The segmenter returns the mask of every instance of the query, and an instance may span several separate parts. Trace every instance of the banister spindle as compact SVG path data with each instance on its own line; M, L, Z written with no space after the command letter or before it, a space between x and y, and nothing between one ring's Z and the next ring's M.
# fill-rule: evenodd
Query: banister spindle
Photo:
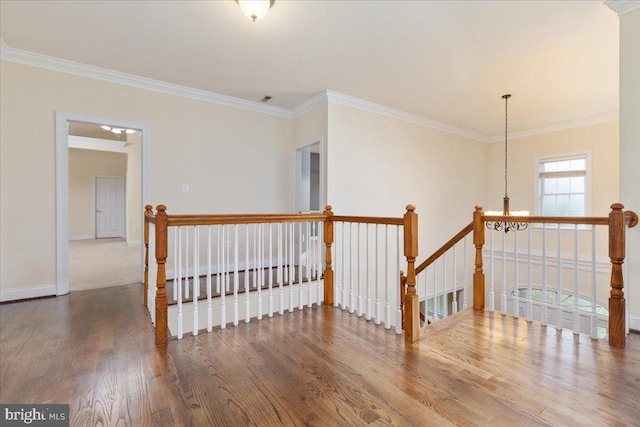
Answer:
M483 214L483 207L477 204L473 217L473 227L474 243L476 251L475 258L475 271L473 277L474 291L473 289L474 310L484 310L485 279L483 269L482 249L484 244L484 222L482 218Z
M158 204L155 224L156 240L156 248L157 276L156 282L157 288L155 302L156 313L155 338L156 345L162 345L167 343L168 339L167 316L166 276L166 270L165 266L168 248L167 237L168 220L166 213L166 206Z
M612 210L609 215L609 255L612 266L610 284L611 288L609 302L609 344L615 347L624 348L626 344L625 328L625 301L623 289L624 284L622 266L625 256L625 218L623 210L624 205L616 203L610 206Z
M405 299L405 340L411 342L417 341L419 337L419 307L418 296L416 292L416 284L415 261L418 254L418 216L415 212L415 206L411 205L406 206L407 211L404 216L404 254L407 260L407 274L406 279L407 291Z
M334 281L334 273L332 269L332 252L331 247L334 241L334 227L332 207L327 205L323 213L325 215L324 228L324 241L326 249L325 259L324 282L324 303L328 305L333 305L333 301L334 297L333 293Z
M144 306L148 308L148 297L149 283L148 279L149 267L149 222L148 217L153 216L152 205L146 205L144 215L144 244L145 248L144 285Z

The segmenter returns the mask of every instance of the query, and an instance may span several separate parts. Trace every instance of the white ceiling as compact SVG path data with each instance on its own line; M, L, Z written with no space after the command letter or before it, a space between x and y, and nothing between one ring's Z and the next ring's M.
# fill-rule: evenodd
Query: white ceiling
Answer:
M571 122L618 116L618 16L600 1L277 1L263 20L252 23L233 1L0 1L0 37L9 48L19 49L253 101L272 95L269 105L291 109L325 89L356 97L490 137L501 134L504 129L504 92L513 94L509 102L509 130L516 132Z

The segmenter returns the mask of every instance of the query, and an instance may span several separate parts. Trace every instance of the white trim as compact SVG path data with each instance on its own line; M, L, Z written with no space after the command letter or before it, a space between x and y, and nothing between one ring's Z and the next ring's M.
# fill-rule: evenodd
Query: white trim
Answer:
M22 64L137 88L234 108L290 119L296 118L327 102L343 105L467 138L486 143L502 141L503 135L488 136L466 129L439 122L420 116L330 90L324 90L292 109L277 107L230 96L174 84L85 64L9 47L0 38L0 60ZM619 115L616 113L575 120L554 125L541 127L510 134L510 138L513 139L619 120ZM618 3L630 3L624 13L639 8L636 1Z
M620 16L631 12L640 9L640 2L637 0L608 0L603 3Z
M70 235L69 237L69 241L84 240L90 240L95 239L95 236L91 235Z
M619 114L607 114L588 118L569 121L547 126L539 127L527 130L509 133L509 140L517 139L532 136L577 128L604 123L614 122L619 121ZM504 141L504 133L487 138L487 142L492 143Z
M308 112L328 102L328 95L326 89L301 104L292 109L292 118L298 118L302 116Z
M0 302L11 301L48 296L55 296L57 287L53 284L51 285L46 285L29 287L16 289L4 290L0 290Z
M292 118L291 110L279 107L270 106L263 103L249 101L238 98L183 86L143 77L58 58L22 50L4 46L0 46L0 60L38 67L51 70L114 83L137 88L201 101L286 118Z
M123 141L110 140L98 138L84 137L73 135L68 135L68 147L73 148L95 150L103 151L118 152L123 153L127 142Z
M75 121L99 124L108 124L116 126L141 130L142 134L141 141L141 155L142 207L150 203L150 162L149 158L150 150L150 130L147 124L92 116L81 114L56 111L55 115L56 125L56 257L56 279L57 295L63 295L69 293L69 226L68 221L69 213L68 174L69 161L68 156L68 121ZM144 267L144 251L141 250L141 274Z
M482 142L488 142L488 138L485 135L465 129L428 119L420 116L395 109L371 102L336 92L327 90L327 98L329 102L347 106L376 114L418 125Z
M629 314L629 328L630 330L639 331L640 333L640 315L633 314Z
M294 145L293 167L294 185L293 211L298 213L299 197L299 184L298 180L301 163L300 164L301 154L300 150L318 144L319 146L320 161L319 192L319 208L318 212L322 212L326 205L325 195L324 191L326 187L325 176L326 178L326 168L324 136L322 135L311 139L304 143Z

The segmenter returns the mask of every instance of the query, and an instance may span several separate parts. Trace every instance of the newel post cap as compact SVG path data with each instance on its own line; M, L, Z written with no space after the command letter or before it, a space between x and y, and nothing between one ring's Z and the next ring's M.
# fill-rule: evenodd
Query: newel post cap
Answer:
M481 211L483 210L483 206L481 205L476 205L475 207L475 211Z
M624 209L624 205L621 203L614 203L611 205L611 209L614 210L620 210Z
M161 204L159 206L158 204L156 208L158 212L165 212L166 210L166 206Z
M410 204L409 204L406 206L406 210L409 212L413 212L417 209L416 208L414 205Z

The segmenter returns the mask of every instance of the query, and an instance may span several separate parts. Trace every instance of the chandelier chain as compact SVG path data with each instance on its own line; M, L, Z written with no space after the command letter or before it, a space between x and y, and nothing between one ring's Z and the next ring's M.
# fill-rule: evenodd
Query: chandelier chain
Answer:
M506 95L502 97L505 99L505 198L508 198L508 151L507 146L508 142L507 138L508 124L508 112L507 107L508 99L511 95Z

